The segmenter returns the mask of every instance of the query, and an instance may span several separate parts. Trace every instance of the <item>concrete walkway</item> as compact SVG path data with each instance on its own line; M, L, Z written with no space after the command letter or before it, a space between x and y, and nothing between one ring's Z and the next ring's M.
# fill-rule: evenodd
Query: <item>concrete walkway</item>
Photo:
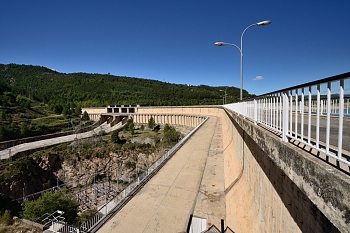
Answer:
M119 232L140 232L144 233L167 232L175 233L180 232L185 232L187 227L190 214L195 214L202 218L207 218L207 223L214 224L219 227L220 219L225 219L223 164L222 145L221 120L215 117L211 117L147 184L111 219L106 224L100 228L98 232L102 233Z
M76 139L81 139L91 137L95 135L96 134L97 135L102 131L106 132L107 133L113 131L122 127L122 125L121 124L117 124L111 128L110 125L105 122L101 125L93 130L83 133L75 134L59 137L32 142L20 144L16 146L11 147L7 149L3 150L0 151L0 160L5 159L7 159L13 155L20 152L29 150L58 144L73 141Z

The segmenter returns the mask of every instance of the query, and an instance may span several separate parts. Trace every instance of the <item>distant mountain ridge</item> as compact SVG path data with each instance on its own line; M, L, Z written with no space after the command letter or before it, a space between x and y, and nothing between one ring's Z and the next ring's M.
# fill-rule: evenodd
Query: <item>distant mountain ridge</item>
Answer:
M9 90L16 94L20 94L34 100L42 102L51 105L65 105L73 103L82 107L87 107L106 106L110 104L136 104L156 106L202 105L209 105L222 104L225 87L212 87L204 85L196 86L191 86L183 84L174 84L153 80L105 74L71 73L71 74L62 73L40 66L9 64L0 64L0 91ZM239 100L239 88L231 87L227 89L227 102L233 102ZM251 96L245 91L243 92L245 98Z

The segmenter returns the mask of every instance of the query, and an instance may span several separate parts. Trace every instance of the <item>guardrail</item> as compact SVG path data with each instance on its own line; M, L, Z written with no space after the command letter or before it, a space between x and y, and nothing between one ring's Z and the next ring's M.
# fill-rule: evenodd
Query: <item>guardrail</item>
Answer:
M350 98L350 89L345 90L345 82L350 80L350 72L346 73L312 82L280 90L262 95L255 98L236 103L224 105L225 108L243 116L255 122L255 124L261 124L279 133L283 141L287 142L291 139L294 139L345 164L350 166L349 147L348 142L349 130L348 125L350 121L348 119L350 110L349 106Z

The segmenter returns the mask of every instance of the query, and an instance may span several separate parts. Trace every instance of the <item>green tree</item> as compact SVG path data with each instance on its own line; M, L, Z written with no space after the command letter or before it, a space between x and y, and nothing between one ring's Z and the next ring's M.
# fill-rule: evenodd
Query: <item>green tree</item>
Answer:
M1 79L0 80L0 95L4 93L5 91L9 91L11 90L9 85L5 80Z
M26 135L28 132L28 128L26 124L20 124L20 131L22 136L26 136Z
M151 129L153 129L155 125L155 121L154 121L153 117L151 117L148 122L148 127Z
M0 104L1 102L1 106L4 107L8 107L9 105L8 100L7 102L7 98L2 98Z
M5 141L7 139L8 133L6 127L0 125L0 140Z
M164 137L165 141L170 142L178 142L179 138L180 140L181 133L174 128L175 127L169 126L167 123L164 128L163 134L164 132Z
M111 137L111 141L114 143L119 143L120 141L119 132L116 130L112 132Z
M131 121L128 127L128 129L133 136L134 134L134 125L133 121Z
M3 211L5 212L0 211L0 224L9 225L11 225L13 222L10 211L8 210Z
M5 111L0 111L0 121L6 121L6 115Z
M60 114L61 114L63 110L63 106L59 104L54 104L53 106L52 104L52 109L55 113Z
M63 108L62 112L63 116L71 115L71 110L69 106L70 105L65 105Z
M71 193L65 188L55 192L48 192L41 195L37 200L24 202L23 206L23 210L20 217L34 221L40 221L42 216L47 213L50 214L56 211L56 210L60 210L64 212L63 216L69 224L73 224L77 220L78 214L78 208L79 204L73 197Z
M80 115L82 110L81 107L82 106L76 106L74 110L75 115ZM85 110L84 112L86 112Z
M16 102L18 103L20 107L25 108L29 108L30 106L30 100L27 98L23 96L19 95L16 98Z
M170 124L165 124L164 128L163 132L164 130L164 133L170 130L171 128L172 127L168 125Z
M128 119L126 124L125 125L123 129L123 132L129 131L133 136L134 134L134 126L133 119Z
M10 103L16 103L16 99L15 95L11 92L4 92L3 95L4 93L4 98Z
M144 131L144 127L145 129L144 125L141 125L140 130L143 131Z
M90 120L89 117L88 113L85 111L84 112L82 116L82 120L85 121Z

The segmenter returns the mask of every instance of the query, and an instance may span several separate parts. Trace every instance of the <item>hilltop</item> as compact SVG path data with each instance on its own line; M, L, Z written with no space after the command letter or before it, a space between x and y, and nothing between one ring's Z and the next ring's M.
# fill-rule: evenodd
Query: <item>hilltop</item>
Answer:
M205 105L222 104L222 97L224 93L221 91L227 87L212 87L204 85L194 86L182 84L174 84L153 80L104 74L72 73L70 74L62 73L43 67L39 66L8 64L9 65L0 64L0 86L1 86L6 85L14 92L35 100L46 103L50 105L66 105L73 102L82 107L89 107L106 106L110 104L137 104L153 106ZM227 89L227 102L233 102L239 100L239 88L231 87ZM251 96L245 91L243 92L244 97ZM0 87L0 94L1 92L4 88Z

